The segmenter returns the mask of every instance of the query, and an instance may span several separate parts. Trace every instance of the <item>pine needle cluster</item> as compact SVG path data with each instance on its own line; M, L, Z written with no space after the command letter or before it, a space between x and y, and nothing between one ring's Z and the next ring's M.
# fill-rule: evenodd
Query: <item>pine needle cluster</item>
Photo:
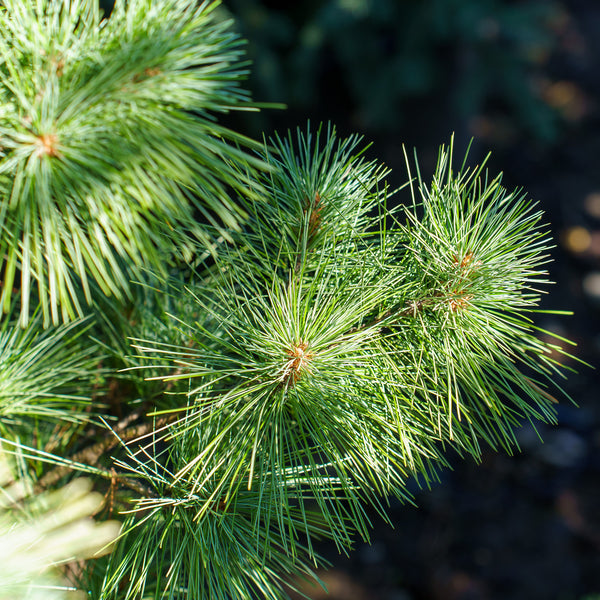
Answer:
M521 192L510 192L482 166L455 160L453 142L441 148L433 177L422 176L416 158L406 157L406 183L402 190L389 189L387 167L367 157L370 150L358 135L340 139L333 126L308 127L256 143L217 124L219 112L254 108L239 84L247 72L240 41L217 15L217 4L192 0L121 0L107 19L93 0L7 0L0 9L0 252L2 321L0 328L0 453L17 455L37 491L53 489L69 481L74 471L88 472L104 494L101 517L122 519L121 533L112 553L65 572L93 600L286 599L298 578L312 579L325 562L317 553L317 542L325 539L347 554L356 539L368 540L374 514L385 518L390 498L412 503L411 489L434 482L449 450L479 459L483 448L518 450L515 430L526 422L556 422L563 339L554 344L534 325L552 243L538 207Z
M261 158L272 168L257 179L265 191L263 199L245 204L249 217L242 230L202 266L186 286L172 281L170 292L186 310L168 316L181 337L178 343L160 337L132 340L140 361L154 365L153 378L167 382L187 382L178 405L176 395L156 415L171 417L159 439L183 447L169 480L194 498L196 518L203 520L218 502L227 507L243 494L253 493L256 537L273 524L283 537L282 543L296 552L296 539L306 540L308 554L314 558L312 522L292 516L316 506L326 534L345 552L356 535L369 539L369 505L385 517L385 505L390 495L409 502L408 480L427 485L445 463L444 452L450 446L463 455L481 456L481 442L510 450L517 446L513 430L527 420L555 421L552 376L560 372L553 353L556 347L540 341L531 317L537 306L550 244L533 203L503 188L499 178L488 180L483 167L453 170L452 147L442 148L431 186L418 175L410 180L413 202L390 211L384 167L364 159L359 137L339 141L333 128L309 130L267 142ZM148 455L156 440L138 451Z
M5 313L13 300L15 283L21 302L21 322L27 323L31 296L37 291L45 325L85 314L82 305L98 293L123 298L146 266L164 273L164 266L176 258L189 259L195 242L210 243L212 228L224 233L236 227L241 214L226 188L249 192L251 187L237 165L253 161L238 146L253 146L251 141L216 124L213 114L251 106L247 94L238 84L248 71L242 59L241 41L213 13L216 3L196 3L185 0L118 2L109 19L104 19L96 0L45 0L41 2L9 0L0 8L0 197L2 202L0 256L4 279L0 302Z

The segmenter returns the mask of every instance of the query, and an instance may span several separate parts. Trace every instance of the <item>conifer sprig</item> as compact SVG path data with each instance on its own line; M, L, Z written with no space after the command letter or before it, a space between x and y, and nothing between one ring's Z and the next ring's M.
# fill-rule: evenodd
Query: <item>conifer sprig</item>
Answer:
M196 294L199 314L210 315L211 330L197 322L189 329L181 322L182 333L187 331L189 343L175 348L169 344L135 342L136 349L153 354L162 364L177 363L177 373L163 379L192 379L190 396L196 400L179 426L173 428L172 436L184 435L191 427L204 430L205 443L195 448L176 478L192 480L194 490L202 489L215 476L209 466L218 460L227 467L220 471L222 494L234 496L239 488L261 486L269 479L269 493L261 493L267 506L287 507L306 488L318 503L340 547L345 549L351 541L347 515L352 514L353 527L367 538L369 524L363 509L369 497L378 506L378 497L392 493L406 498L404 480L418 466L426 472L426 463L437 453L422 431L427 427L411 409L407 398L402 418L396 418L389 402L371 377L376 327L353 330L354 325L370 311L378 289L358 291L352 283L352 273L338 274L334 283L332 274L317 272L305 283L276 280L266 289L240 277L225 284L209 305ZM339 502L340 496L350 501L350 509Z
M541 287L546 281L548 237L538 226L541 215L525 198L502 189L499 179L488 180L483 168L452 167L452 146L442 149L432 185L426 186L420 174L413 183L413 205L388 211L388 189L382 182L383 167L364 161L354 139L338 141L332 129L323 134L273 139L264 156L273 167L262 183L269 194L260 202L248 204L249 220L232 245L224 246L208 272L174 295L196 307L185 312L200 315L193 322L171 315L184 341L133 340L141 358L173 372L154 376L169 381L189 380L189 404L172 410L183 414L165 433L166 443L202 430L200 441L182 461L173 478L196 494L208 486L229 501L246 489L258 492L261 510L282 524L288 511L313 499L332 537L341 549L348 548L354 531L368 538L367 503L385 515L385 500L390 494L408 500L406 481L415 476L425 485L444 462L442 451L448 444L465 454L480 456L480 440L509 449L516 444L513 431L525 419L554 420L554 401L542 380L560 371L549 354L557 348L540 340L528 314L535 312ZM207 514L215 496L197 506L198 514ZM310 539L310 528L300 526L300 533ZM285 542L292 545L297 533L288 533ZM318 198L320 203L307 205L306 198Z
M413 190L413 206L406 209L406 222L400 227L404 239L398 252L403 254L405 267L410 275L412 290L404 294L405 310L393 328L404 348L411 348L411 358L421 364L422 389L431 390L430 401L438 400L440 427L456 445L478 456L478 439L509 450L517 444L513 431L525 419L555 421L553 389L560 390L552 380L563 373L555 357L562 352L558 344L542 341L533 320L544 285L549 283L544 266L550 259L551 240L541 223L542 213L521 192L510 193L501 186L501 176L490 181L483 168L453 170L453 146L442 148L431 186L426 185L419 174Z
M21 297L21 322L28 322L30 295L37 289L45 325L75 318L97 293L123 298L145 266L160 272L176 257L189 259L196 243L209 244L215 231L223 235L236 228L242 212L225 190L252 195L254 186L243 173L260 164L241 149L255 143L215 123L214 113L252 107L238 83L247 73L240 40L229 30L229 23L214 18L215 3L186 0L118 0L110 18L103 21L97 0L7 0L0 10L0 258L3 277L0 305L5 313L16 295Z
M50 423L54 426L81 423L89 417L89 401L94 377L100 376L97 366L100 360L97 346L86 339L91 324L89 319L75 322L45 331L41 329L41 318L38 314L25 329L18 327L16 319L5 318L0 327L0 437L14 439L28 430L31 421ZM43 431L38 430L38 438ZM61 434L65 438L66 430Z
M264 201L253 202L247 209L250 221L239 241L247 246L249 252L264 254L257 259L271 265L277 256L284 261L291 261L297 270L301 267L306 272L318 263L320 254L326 250L333 252L336 246L340 254L346 253L343 244L358 244L372 222L370 211L382 209L388 194L385 178L389 171L385 166L365 157L369 145L362 145L362 136L354 135L340 140L333 126L322 126L313 132L309 124L305 132L298 131L296 137L290 131L286 136L274 135L259 156L273 168L258 179L264 190Z
M267 510L258 490L241 490L233 496L227 497L213 484L218 481L218 476L207 479L200 489L174 472L196 447L205 443L201 428L189 428L166 447L154 434L145 445L130 444L123 460L116 463L117 467L132 474L149 489L147 495L134 501L123 529L118 546L102 567L105 573L99 600L132 600L140 597L157 599L186 597L223 599L260 597L275 600L285 599L293 585L291 576L318 581L312 568L326 564L324 560L308 552L295 532L307 529L315 539L329 535L320 513L305 509L303 505L288 508L282 521L273 503ZM215 473L224 468L220 461L212 461L210 469Z
M447 448L479 459L482 443L511 451L516 445L515 429L525 421L554 421L562 348L540 338L534 319L547 278L550 242L539 210L519 192L510 193L482 167L455 166L452 143L442 150L431 182L407 159L411 203L394 205L385 166L368 158L360 136L339 139L333 126L309 127L258 144L216 123L219 113L256 108L239 85L247 72L241 41L217 15L217 2L190 0L118 0L106 19L95 0L4 0L0 7L0 373L0 472L4 453L19 457L23 474L37 476L36 489L52 488L76 469L103 480L105 514L120 510L127 519L114 553L71 573L75 585L97 600L286 598L293 577L315 578L313 569L323 564L314 541L325 538L347 553L356 538L369 539L371 507L385 519L390 496L410 503L409 481L427 487L444 465ZM96 401L107 369L121 369L110 377L105 405L87 402L93 387ZM99 325L91 338L91 320L72 322L88 308ZM81 424L98 410L98 422Z

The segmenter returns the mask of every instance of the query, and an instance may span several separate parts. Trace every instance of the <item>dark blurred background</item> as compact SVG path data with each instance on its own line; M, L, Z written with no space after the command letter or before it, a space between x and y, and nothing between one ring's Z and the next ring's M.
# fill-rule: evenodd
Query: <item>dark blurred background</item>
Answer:
M289 108L231 117L230 125L252 136L331 120L343 135L358 131L375 144L369 152L392 168L391 184L405 182L402 144L417 150L424 174L432 171L439 144L448 142L454 131L459 149L474 140L470 159L476 164L491 150L490 171L503 171L507 188L523 188L544 210L557 244L550 269L555 284L544 302L544 308L573 310L573 317L541 317L540 326L577 342L573 355L597 366L600 344L600 0L294 0L225 0L223 9L236 18L238 31L248 40L248 53L254 64L249 82L255 101L284 103ZM563 384L578 406L562 402L558 407L559 426L540 428L544 443L527 426L519 432L522 452L512 457L485 451L482 464L458 460L434 489L416 493L417 508L392 504L393 529L375 518L372 545L359 543L348 559L325 545L321 550L334 564L323 577L334 600L600 600L600 372L565 361L579 371ZM306 591L314 600L326 597L316 587Z

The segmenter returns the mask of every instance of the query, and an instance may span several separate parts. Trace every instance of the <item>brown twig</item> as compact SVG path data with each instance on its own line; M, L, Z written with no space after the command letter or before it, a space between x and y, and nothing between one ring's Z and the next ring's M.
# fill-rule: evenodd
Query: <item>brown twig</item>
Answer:
M98 464L100 457L123 442L129 441L146 436L153 431L162 427L176 418L174 416L161 418L155 421L142 423L135 426L127 427L144 413L138 410L118 422L112 430L107 430L105 438L94 444L85 448L71 456L69 460L73 463L92 465ZM55 484L73 468L68 465L58 465L41 477L37 484L37 488L46 489ZM128 487L133 487L129 481ZM118 478L123 481L123 477Z

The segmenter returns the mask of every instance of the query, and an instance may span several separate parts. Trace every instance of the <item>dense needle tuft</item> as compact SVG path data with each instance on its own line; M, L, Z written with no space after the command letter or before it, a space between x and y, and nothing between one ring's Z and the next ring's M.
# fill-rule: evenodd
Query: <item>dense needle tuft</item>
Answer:
M124 525L113 553L85 565L61 566L84 595L96 600L285 600L297 577L311 579L322 564L314 542L324 540L347 554L357 539L368 540L375 513L386 519L390 498L412 502L411 490L435 481L449 451L480 459L483 445L510 451L518 447L515 430L527 422L554 422L560 400L561 346L535 324L551 246L540 209L520 192L511 192L483 168L455 162L453 143L441 149L433 177L423 177L415 160L407 160L406 198L395 199L385 180L390 170L371 158L360 137L339 138L333 126L305 127L258 144L217 124L217 116L230 110L255 108L239 84L247 72L241 41L219 17L218 2L190 0L117 0L109 17L101 13L98 0L3 0L0 10L0 480L3 454L14 453L23 481L30 478L39 491L63 484L74 469L94 475L105 501L98 518L118 514ZM35 553L39 531L26 544ZM74 320L89 310L96 319Z
M287 510L313 499L321 511L330 535L342 550L349 546L354 531L368 537L367 503L381 512L387 495L408 500L407 481L414 476L425 486L444 462L443 445L451 442L459 452L480 456L479 439L509 450L516 444L513 431L524 419L554 420L554 405L545 385L558 370L551 357L553 347L539 340L526 312L535 312L539 285L544 284L547 238L536 226L541 216L526 199L504 191L497 179L488 181L483 168L452 170L452 147L443 150L430 187L419 177L412 181L413 205L388 211L388 189L381 182L382 166L364 162L354 138L338 141L333 130L313 134L273 139L264 156L273 168L260 182L270 194L248 206L249 219L232 246L223 247L215 262L184 291L175 285L172 294L202 317L193 323L179 318L180 332L190 340L177 346L162 340L135 340L135 345L144 361L172 367L172 374L156 375L168 381L188 380L190 405L167 433L177 438L196 428L210 436L188 456L176 479L189 481L195 493L211 481L219 495L234 496L240 489L259 490L260 511L276 510L273 518L282 523ZM216 477L206 466L219 457L227 467ZM310 547L310 530L300 528Z
M239 83L246 73L241 40L214 13L217 4L192 0L118 0L110 17L104 20L97 0L6 0L0 9L0 227L1 314L7 312L20 295L22 325L29 320L30 307L40 302L45 326L84 315L84 306L104 295L122 300L131 295L131 279L140 279L147 267L165 275L170 264L192 259L199 243L209 247L219 235L227 237L237 228L244 211L230 199L229 190L248 196L257 191L245 173L261 164L242 149L258 145L216 123L215 114L253 106ZM19 291L16 298L11 292L15 284Z

